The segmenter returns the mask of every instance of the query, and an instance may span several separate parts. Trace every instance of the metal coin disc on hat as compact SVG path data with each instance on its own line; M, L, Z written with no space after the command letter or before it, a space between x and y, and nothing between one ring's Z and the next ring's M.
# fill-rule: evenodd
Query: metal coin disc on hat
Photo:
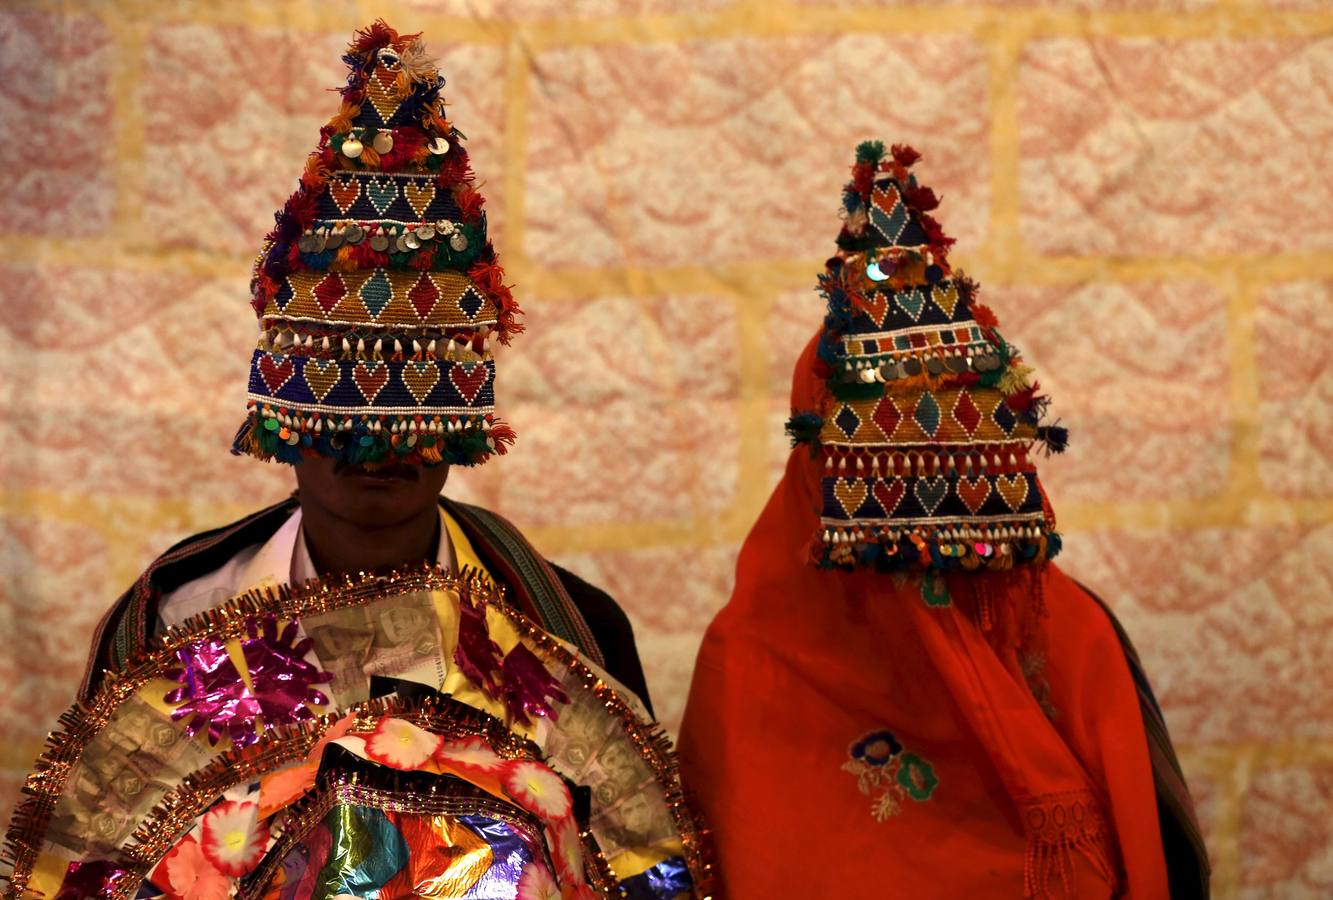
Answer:
M942 374L945 368L944 362L939 357L931 357L926 362L926 368L929 374L936 376Z
M394 247L398 253L405 253L410 252L411 248L406 244L406 236L399 234L394 242Z
M436 235L436 231L433 225L428 223L417 227L416 234L419 240L426 241L432 240Z
M386 154L392 151L394 144L393 134L389 131L380 131L375 135L372 145L376 152L380 154Z
M345 230L338 226L330 231L326 240L325 249L337 249L343 245L345 238Z
M370 239L370 245L372 249L377 252L382 252L387 250L389 246L389 238L384 232L376 232Z
M400 242L409 250L415 250L420 248L421 242L413 231L409 231L401 237Z
M346 227L345 239L348 244L358 244L365 238L365 231L360 225L353 223Z
M443 137L436 137L428 145L429 152L434 155L444 155L449 152L450 146L447 140Z
M1000 361L998 355L988 353L974 357L973 361L973 365L976 370L980 372L987 372L997 370L1000 366Z
M341 151L344 156L353 159L358 158L363 154L364 147L360 140L355 136L351 136L342 142Z
M459 252L465 251L469 247L469 242L466 236L460 231L455 231L450 238L449 242L450 246L454 251Z

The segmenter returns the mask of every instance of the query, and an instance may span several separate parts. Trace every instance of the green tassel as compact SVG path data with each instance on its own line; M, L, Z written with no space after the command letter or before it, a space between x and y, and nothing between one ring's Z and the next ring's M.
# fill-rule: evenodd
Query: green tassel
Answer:
M882 141L872 140L861 142L857 147L856 154L856 159L857 163L878 163L883 157L886 150Z
M922 581L922 598L926 605L933 607L946 607L952 603L944 576L940 572L928 571L923 574Z
M818 414L811 412L802 412L792 416L785 425L785 431L789 435L793 447L803 443L817 444L823 427L823 420Z

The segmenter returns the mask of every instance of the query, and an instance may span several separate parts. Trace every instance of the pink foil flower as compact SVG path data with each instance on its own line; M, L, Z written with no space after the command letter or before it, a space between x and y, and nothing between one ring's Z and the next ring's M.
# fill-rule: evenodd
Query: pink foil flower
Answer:
M190 717L185 731L191 736L206 728L210 742L216 744L224 734L239 748L257 741L256 724L260 719L272 726L313 718L306 704L325 705L330 700L314 686L332 680L332 674L320 671L302 658L312 645L310 639L294 644L299 628L294 620L278 635L276 618L270 615L261 621L251 618L246 624L249 638L242 643L242 654L251 676L252 692L229 655L225 642L208 638L177 651L181 666L166 674L183 685L164 696L167 703L182 704L172 712L173 721Z

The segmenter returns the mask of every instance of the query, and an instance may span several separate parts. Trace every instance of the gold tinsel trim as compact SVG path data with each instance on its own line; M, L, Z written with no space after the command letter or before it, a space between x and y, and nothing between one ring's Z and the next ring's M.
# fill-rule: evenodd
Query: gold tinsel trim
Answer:
M699 896L707 896L713 881L707 832L683 790L671 742L659 725L643 723L619 694L597 676L579 656L508 604L502 590L473 569L453 574L433 566L414 566L383 574L366 574L249 591L170 630L152 641L145 652L117 672L110 672L90 701L76 703L59 718L60 731L51 734L23 788L26 797L16 811L6 837L4 854L12 869L4 895L15 899L24 893L56 804L85 748L100 733L116 710L145 684L175 662L177 651L204 638L230 640L245 636L247 619L270 614L289 619L351 607L394 593L453 591L499 608L528 640L569 669L624 727L627 737L661 784ZM130 837L139 843L122 851L122 861L132 877L125 881L134 888L178 834L224 790L262 773L261 764L277 766L304 756L330 724L348 713L375 717L397 711L424 728L447 730L457 723L454 709L447 720L442 711L423 706L409 711L395 706L394 701L374 700L305 723L268 730L253 746L226 751L165 796ZM470 724L484 730L494 745L525 756L531 744L482 711L474 710L479 717Z

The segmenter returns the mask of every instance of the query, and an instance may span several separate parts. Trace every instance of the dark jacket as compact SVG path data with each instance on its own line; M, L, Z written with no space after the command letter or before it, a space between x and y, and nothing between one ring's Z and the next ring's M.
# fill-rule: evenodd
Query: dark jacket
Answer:
M510 522L487 510L441 498L441 502L459 523L492 576L506 588L506 595L520 610L554 634L574 643L652 709L629 618L609 595L566 570L540 557ZM81 696L86 699L99 683L104 670L122 665L145 645L156 627L158 603L162 596L221 567L243 549L266 542L286 522L298 504L293 497L230 524L186 538L158 557L106 614L97 629Z

